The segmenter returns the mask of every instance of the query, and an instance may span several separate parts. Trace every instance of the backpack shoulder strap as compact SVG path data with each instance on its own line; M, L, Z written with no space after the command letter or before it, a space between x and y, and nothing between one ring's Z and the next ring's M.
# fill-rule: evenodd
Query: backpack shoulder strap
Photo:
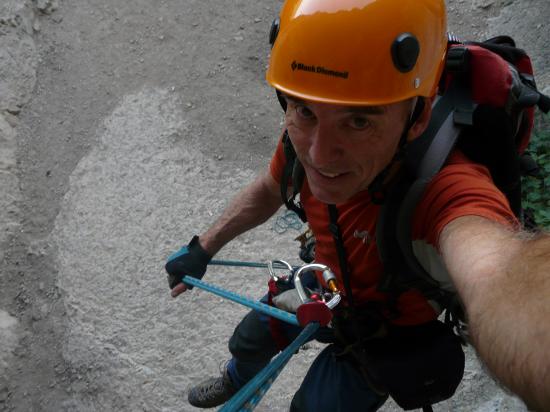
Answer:
M286 130L285 131L282 138L285 157L285 165L283 169L280 181L280 190L281 198L288 209L295 212L303 222L308 221L304 210L300 202L297 198L302 187L305 174L303 167L297 158L296 154ZM290 181L292 184L292 193L289 198L288 190Z
M456 89L451 89L435 103L430 124L425 132L417 139L409 145L406 155L405 169L399 181L393 185L381 210L377 225L377 244L381 260L384 266L384 275L379 287L381 291L397 295L412 288L420 290L426 298L435 300L442 304L450 296L439 288L439 284L423 268L414 254L412 246L412 218L416 207L433 177L442 168L455 145L462 128L459 121L468 121L468 114L473 108L469 106L458 85Z

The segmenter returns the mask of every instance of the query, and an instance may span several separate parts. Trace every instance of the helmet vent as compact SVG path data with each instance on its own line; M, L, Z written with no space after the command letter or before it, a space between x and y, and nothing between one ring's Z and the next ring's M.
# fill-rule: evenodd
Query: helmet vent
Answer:
M414 67L417 61L420 51L420 46L418 41L414 35L410 33L401 33L395 40L392 45L391 50L394 65L400 72L405 73L410 72Z

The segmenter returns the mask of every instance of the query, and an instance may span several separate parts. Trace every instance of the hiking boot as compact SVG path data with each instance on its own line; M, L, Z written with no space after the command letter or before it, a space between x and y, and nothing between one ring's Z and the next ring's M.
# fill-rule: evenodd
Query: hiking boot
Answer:
M237 392L237 388L235 388L227 371L227 368L224 367L222 371L222 376L214 378L210 378L202 382L189 390L188 396L188 400L191 405L200 408L211 408L223 404L227 401Z

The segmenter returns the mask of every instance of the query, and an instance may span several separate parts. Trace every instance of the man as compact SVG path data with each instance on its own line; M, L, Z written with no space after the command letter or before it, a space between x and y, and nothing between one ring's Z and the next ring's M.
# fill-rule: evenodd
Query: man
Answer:
M334 314L341 327L338 337L318 356L292 402L291 411L375 411L383 404L393 383L382 377L388 365L379 362L381 358L395 359L408 349L398 341L419 342L419 351L430 342L432 332L447 345L442 358L431 362L448 366L451 381L460 380L462 372L456 345L436 326L438 311L419 291L409 289L395 299L378 289L383 270L375 243L356 233L374 234L380 210L374 199L377 191L391 186L400 171L399 159L404 147L426 129L446 52L446 22L443 0L287 0L272 33L272 52L266 80L276 88L286 108L285 130L306 175L300 191L300 201L316 239L315 261L329 266L343 285L349 279L341 312ZM466 310L472 342L494 376L536 410L550 410L550 329L547 323L550 312L550 237L542 235L536 237L523 235L504 195L493 184L488 170L455 151L442 171L432 180L414 214L413 238L421 242L454 285ZM281 141L267 171L241 191L215 224L168 260L167 269L173 298L187 290L181 279L185 275L201 278L211 257L236 236L266 221L281 207L281 175L287 159ZM264 317L251 311L238 326L228 345L233 356L221 376L207 381L190 390L189 401L197 407L210 407L222 404L269 362L281 347ZM414 355L405 354L395 376L413 374ZM331 232L335 222L342 236L344 261ZM366 360L360 358L359 343L368 347ZM288 327L282 332L289 340L298 332ZM444 364L447 355L455 358L454 366ZM412 385L414 380L403 380L402 386ZM408 388L395 388L399 394ZM351 320L344 315L352 311ZM369 331L356 332L363 327Z

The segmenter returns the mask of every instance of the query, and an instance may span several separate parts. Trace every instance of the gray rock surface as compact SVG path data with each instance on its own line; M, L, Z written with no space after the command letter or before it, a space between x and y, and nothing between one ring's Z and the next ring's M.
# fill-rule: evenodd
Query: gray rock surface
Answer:
M550 36L550 3L546 0L531 0L527 1L509 0L455 0L446 2L450 11L449 18L449 29L464 39L480 41L499 35L506 35L515 39L517 46L526 50L532 59L538 85L543 90L550 88L550 49L546 43Z
M165 257L214 219L240 187L265 167L278 136L281 115L273 94L263 79L267 54L267 30L281 3L236 0L224 5L204 0L110 1L2 0L0 10L0 298L0 411L192 411L185 398L186 387L204 376L217 373L219 364L227 358L226 341L245 309L198 290L174 301L168 295L162 267ZM540 86L550 87L548 49L543 42L549 38L550 5L547 0L449 0L449 28L465 38L481 39L496 34L510 34L533 55ZM454 399L437 405L435 411L526 411L520 400L505 394L485 373L470 350L464 381ZM263 261L277 257L296 262L295 229L279 235L272 229L277 217L233 242L218 257ZM296 355L257 409L264 411L284 411L321 344L313 343ZM266 274L258 270L231 270L211 267L207 280L256 298L265 290ZM382 410L397 411L397 407L389 402Z
M518 46L529 51L533 50L533 64L539 87L547 92L550 90L550 49L547 43L550 38L550 5L548 0L535 0L537 1L523 2L515 1L505 7L499 15L488 20L488 32L489 36L495 36L502 33L509 33L512 37L516 38Z
M34 87L37 60L36 51L32 37L32 22L34 15L28 2L16 0L7 0L0 5L0 195L0 260L2 264L0 273L2 288L6 287L4 259L8 256L8 241L18 229L21 217L18 206L21 199L17 174L16 155L17 139L16 128L18 121L14 114L18 114L23 106L28 100ZM3 298L0 302L0 372L0 407L6 402L9 396L8 382L10 378L7 372L10 364L13 360L13 352L17 347L21 333L18 329L17 313L8 314Z
M7 111L17 114L30 97L36 78L37 54L34 42L32 37L33 33L32 25L35 18L30 2L18 0L6 0L0 7L0 112Z

